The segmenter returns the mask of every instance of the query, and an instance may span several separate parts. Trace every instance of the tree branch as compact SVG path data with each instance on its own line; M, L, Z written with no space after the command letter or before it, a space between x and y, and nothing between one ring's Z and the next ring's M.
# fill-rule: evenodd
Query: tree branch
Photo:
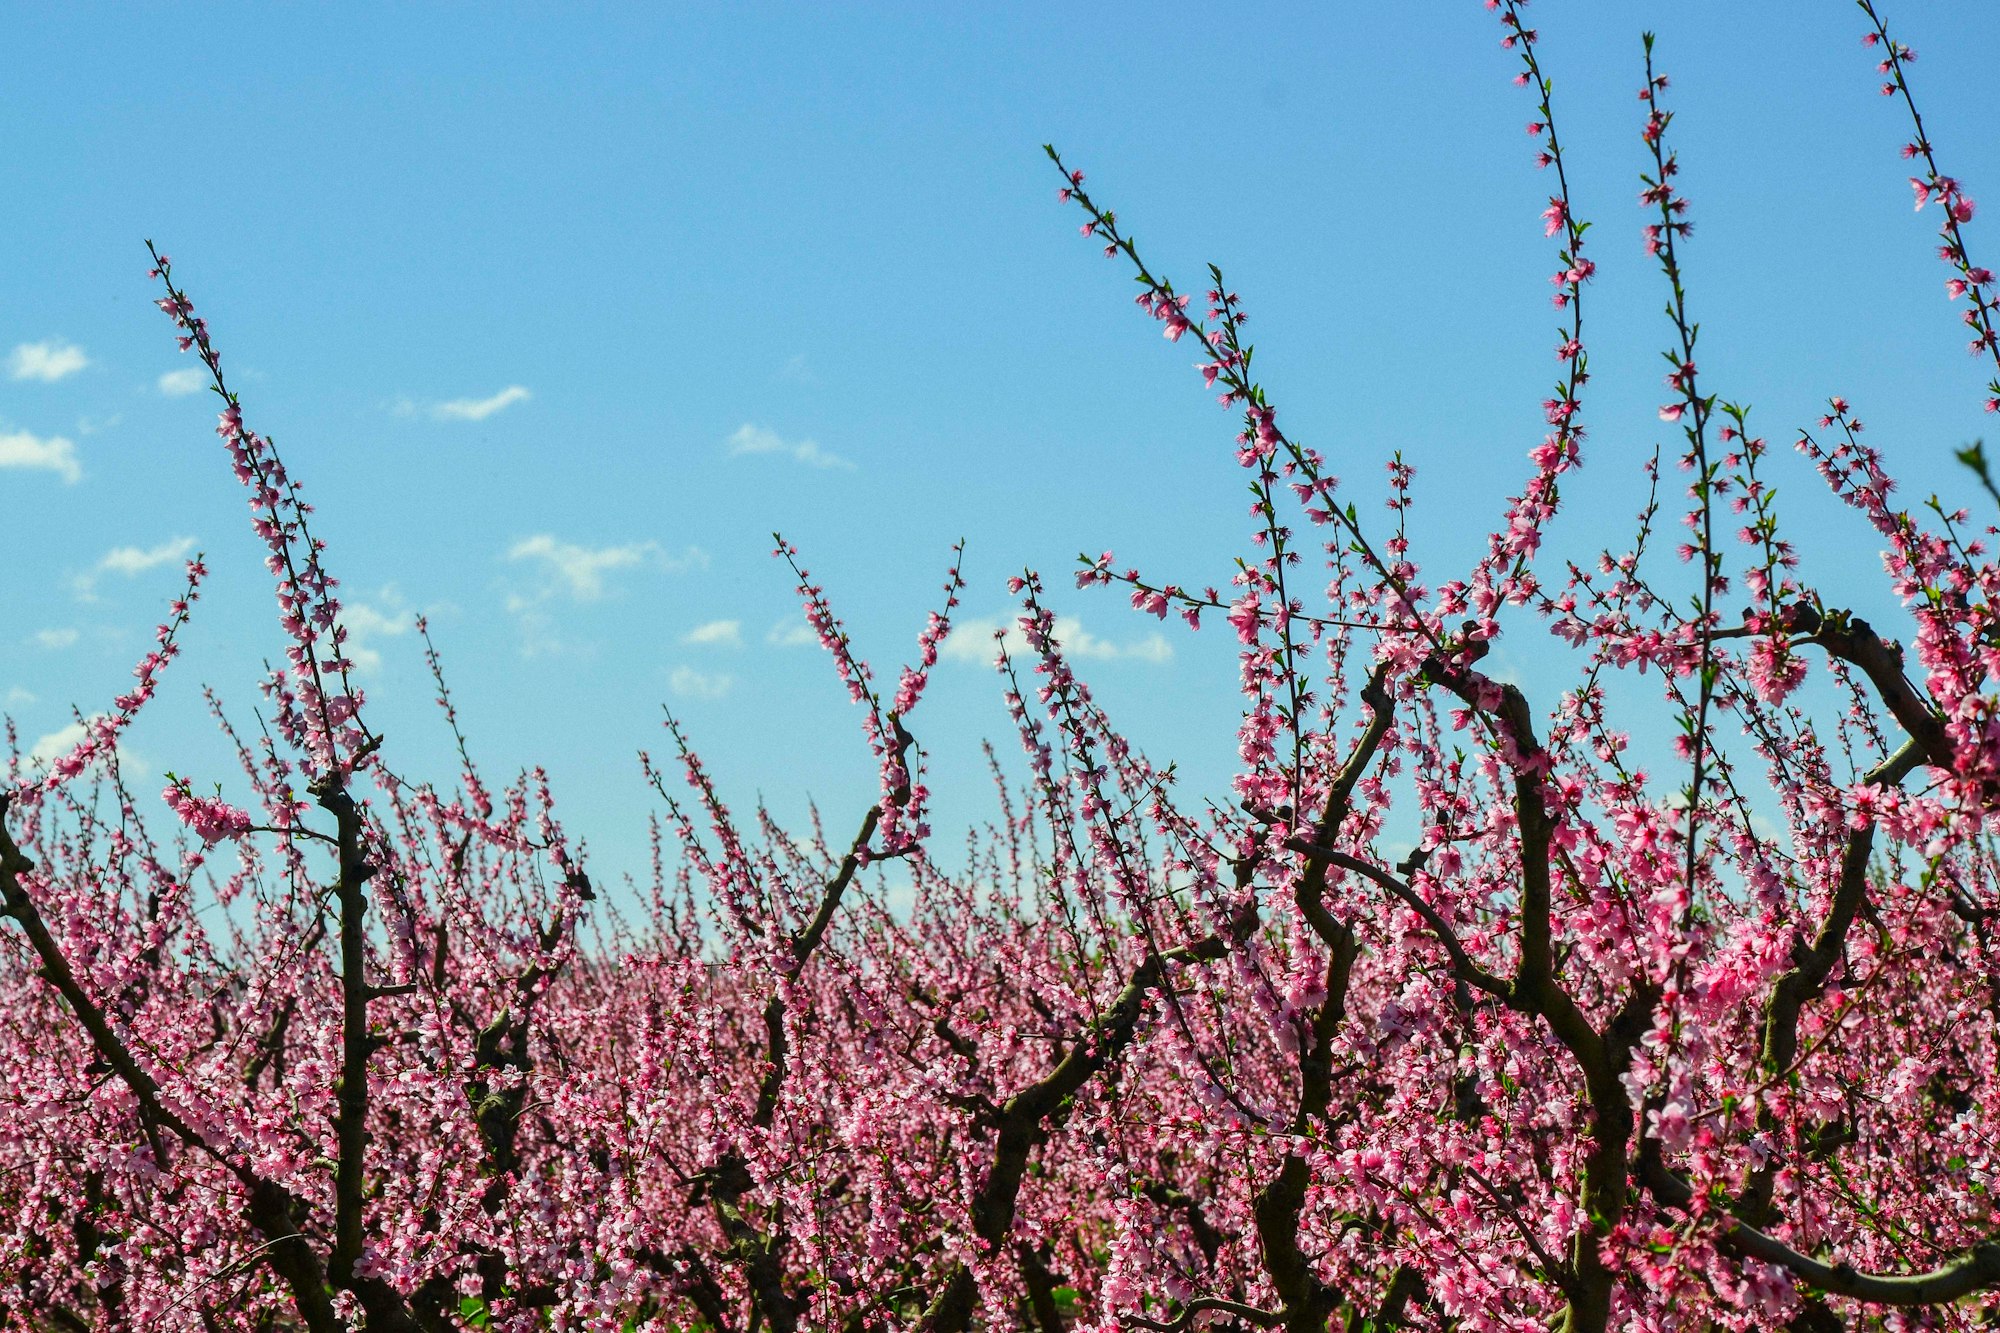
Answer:
M1990 1238L1972 1245L1941 1266L1928 1272L1909 1274L1864 1273L1844 1262L1827 1262L1802 1253L1732 1214L1723 1214L1715 1238L1718 1245L1732 1253L1782 1267L1801 1282L1834 1295L1877 1304L1906 1307L1944 1305L1981 1291L2000 1288L2000 1238ZM1690 1185L1654 1158L1645 1162L1644 1181L1650 1192L1661 1201L1684 1211L1692 1211L1695 1193Z

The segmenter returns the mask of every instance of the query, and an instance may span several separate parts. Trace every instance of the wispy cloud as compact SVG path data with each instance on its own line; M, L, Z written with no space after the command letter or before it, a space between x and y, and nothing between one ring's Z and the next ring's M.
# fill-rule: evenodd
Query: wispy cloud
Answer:
M73 722L55 731L44 735L34 742L24 757L30 766L46 766L75 747L86 735L85 723Z
M644 569L670 573L708 566L708 557L700 548L691 546L678 555L670 555L657 542L647 541L592 548L561 540L550 534L538 534L518 541L506 552L507 561L529 567L537 576L531 586L508 589L505 604L507 611L516 617L522 636L522 651L529 656L557 653L574 647L558 635L550 607L555 601L588 602L604 599L611 591L609 576L618 572Z
M170 397L188 396L198 392L208 383L208 377L203 368L190 366L165 373L158 377L156 385L159 392Z
M1054 639L1071 659L1104 660L1122 659L1161 664L1172 659L1174 650L1165 636L1156 631L1138 639L1115 642L1088 632L1074 617L1056 616L1053 627ZM996 619L971 619L956 623L940 649L941 656L951 660L985 665L992 662L1000 645L1017 658L1032 651L1018 622L1010 619L996 644L996 632L1003 628Z
M482 421L513 405L530 399L533 395L525 386L511 385L488 397L480 399L464 398L437 403L428 408L428 414L436 420Z
M681 556L669 556L656 541L592 548L563 541L550 534L538 534L518 541L506 554L510 562L532 562L549 576L554 589L563 591L576 601L592 601L606 594L605 575L616 570L650 567L672 572L707 566L707 555L692 545Z
M778 378L803 385L816 386L822 382L804 353L794 355L784 362L777 372Z
M43 629L36 632L34 639L38 646L48 651L59 651L75 645L81 636L77 629L64 627Z
M741 622L732 618L704 623L682 635L680 640L683 644L704 646L738 648L742 647Z
M77 597L86 602L95 600L96 583L99 577L108 574L131 578L157 567L182 560L196 547L195 538L183 536L172 539L153 547L121 546L108 551L90 571L74 578L71 585Z
M183 559L195 548L195 538L182 536L149 548L126 546L114 548L101 558L97 566L98 572L115 573L131 577L158 566Z
M1128 641L1122 645L1106 645L1109 651L1101 655L1116 656L1153 663L1163 663L1173 658L1173 648L1164 635L1155 631L1138 640Z
M783 454L801 463L818 468L854 470L854 463L823 448L814 440L787 441L768 428L745 423L728 440L728 450L731 456Z
M818 636L811 626L797 620L781 620L772 626L765 635L765 643L782 648L789 648L813 645L818 642Z
M681 666L674 670L669 681L670 688L678 696L706 699L718 699L727 694L733 683L733 677L724 673L705 673L688 666Z
M381 637L397 637L409 631L414 624L414 614L402 603L395 587L384 587L373 602L350 600L343 603L339 615L339 624L348 632L343 644L344 653L359 672L370 673L380 670L383 657L371 641Z
M510 594L507 608L514 616L520 636L520 653L529 658L555 655L572 651L577 647L558 633L554 619L539 603L522 600Z
M86 728L99 722L105 715L95 714L44 735L37 739L23 756L29 767L45 767L75 747L85 736ZM121 743L114 743L113 751L122 769L129 775L144 777L152 771L148 761Z
M38 696L26 689L19 686L11 686L0 703L7 707L20 707L32 705L38 702Z
M16 345L8 359L8 370L12 379L18 381L33 380L46 383L55 382L84 369L91 363L82 348L59 339L51 339L41 342Z
M65 437L40 437L23 432L0 433L0 469L24 469L54 471L70 484L78 483L82 474L74 444Z

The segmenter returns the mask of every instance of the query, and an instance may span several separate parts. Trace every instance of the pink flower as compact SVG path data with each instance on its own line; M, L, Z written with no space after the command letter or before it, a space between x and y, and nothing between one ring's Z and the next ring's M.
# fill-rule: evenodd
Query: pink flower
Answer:
M1260 599L1255 590L1248 592L1231 604L1226 620L1236 629L1239 640L1245 644L1255 644L1260 616Z
M199 837L206 847L221 841L241 837L252 830L254 822L247 812L215 798L194 796L186 780L173 779L169 774L169 781L162 794L163 798L181 822Z

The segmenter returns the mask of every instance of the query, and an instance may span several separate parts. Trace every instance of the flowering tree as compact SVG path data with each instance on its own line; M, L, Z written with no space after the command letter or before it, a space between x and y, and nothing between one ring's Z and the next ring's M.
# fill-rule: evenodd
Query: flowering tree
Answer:
M494 785L472 759L436 652L425 645L463 768L446 784L400 774L352 676L339 597L299 485L244 417L204 321L159 254L160 303L223 405L218 430L269 553L287 656L263 687L274 726L247 736L214 704L253 799L239 807L172 776L161 796L181 832L164 840L120 770L116 742L169 666L206 570L198 558L129 691L48 766L12 761L0 803L0 1318L10 1329L817 1330L1547 1329L1976 1329L2000 1319L2000 1224L1991 1195L2000 1109L2000 615L1987 529L1941 504L1906 513L1846 400L1797 437L1799 451L1876 532L1915 654L1805 583L1776 509L1765 438L1701 376L1667 78L1644 64L1644 238L1667 289L1667 402L1687 486L1663 493L1656 458L1632 544L1570 561L1542 549L1584 442L1586 223L1573 213L1551 89L1519 0L1490 0L1535 109L1528 129L1550 174L1560 377L1527 477L1469 570L1427 575L1406 538L1412 468L1391 460L1388 520L1367 522L1254 377L1242 303L1213 269L1202 307L1146 265L1129 233L1050 149L1086 233L1136 272L1139 302L1241 421L1236 454L1255 493L1251 546L1228 595L1084 558L1080 586L1123 585L1142 612L1225 621L1241 644L1241 767L1228 805L1192 804L1124 737L1065 659L1038 574L1016 577L1026 651L997 658L1026 765L1018 783L995 758L998 814L953 858L935 846L916 713L963 586L956 562L892 694L883 689L794 548L778 539L810 622L858 708L880 790L852 803L848 839L732 812L671 716L672 765L641 764L661 795L650 883L632 906L601 902L538 770ZM1967 250L1974 203L1939 166L1906 74L1914 55L1861 0L1884 88L1910 115L1917 205L1940 210L1940 250L1979 357L2000 369L1993 276ZM1567 688L1543 695L1482 668L1503 628L1534 615L1572 664ZM1649 774L1632 740L1666 724L1674 758ZM916 906L890 911L879 868L897 862ZM1619 677L1646 687L1653 709L1622 718ZM1663 511L1682 520L1675 562L1657 556ZM1963 457L1999 503L1977 447Z

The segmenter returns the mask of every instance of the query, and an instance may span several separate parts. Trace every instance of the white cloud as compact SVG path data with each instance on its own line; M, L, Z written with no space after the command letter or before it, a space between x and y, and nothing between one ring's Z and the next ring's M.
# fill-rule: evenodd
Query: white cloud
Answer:
M342 606L339 618L349 631L350 638L361 634L398 635L407 631L413 622L408 611L386 613L365 603L351 602Z
M16 345L8 360L9 375L16 381L33 380L47 383L58 381L87 367L91 363L81 348L60 339L52 339L37 343Z
M823 448L811 439L794 442L786 441L770 429L746 423L730 437L727 447L731 456L783 454L810 466L826 469L854 469L854 463Z
M30 767L45 767L74 748L86 735L86 726L94 724L108 715L95 714L38 738L25 754L24 759ZM121 767L129 775L145 778L152 770L147 760L121 743L115 743L112 750Z
M23 432L0 433L0 468L37 469L57 472L68 484L75 484L82 476L74 444L61 436L44 438Z
M97 568L98 572L115 573L130 577L160 565L182 559L195 548L195 539L191 537L178 537L148 549L129 546L114 548L99 561Z
M774 624L765 636L765 643L779 647L788 648L813 645L818 642L818 636L810 625L794 620L783 620Z
M669 557L657 542L649 541L597 548L589 548L559 540L551 534L538 534L518 541L508 552L507 559L512 562L535 561L549 575L554 589L561 590L577 601L597 600L606 594L605 575L612 571L645 566L672 572L707 566L707 555L692 545L681 556ZM510 609L517 610L549 596L549 588L535 598L510 597Z
M814 372L806 355L801 353L792 356L782 365L777 373L779 378L803 385L814 386L821 383L820 377Z
M703 624L681 636L682 644L736 648L742 647L741 622L733 619L711 621Z
M540 601L509 594L507 600L507 610L514 618L520 637L520 652L525 657L551 656L572 651L577 646L557 634L554 618L542 607Z
M385 607L357 601L344 602L337 620L347 634L343 644L345 655L355 664L356 671L371 672L380 670L383 658L370 641L378 637L396 637L408 632L413 627L414 615L404 606L394 587L384 587L377 598Z
M73 628L54 628L38 630L34 637L36 643L45 650L58 651L68 648L76 644L80 637L79 631Z
M18 686L13 686L8 689L0 704L9 707L22 707L32 705L38 702L38 697L30 691Z
M588 649L567 642L558 635L548 606L557 599L579 602L599 601L610 593L608 574L640 568L669 573L708 566L708 555L692 545L678 555L670 555L655 541L591 548L563 541L550 534L539 534L517 541L505 555L510 562L528 564L540 574L530 587L506 589L505 609L516 618L522 634L522 651L529 656Z
M439 420L482 421L512 405L530 399L532 395L528 389L519 385L511 385L484 399L458 399L436 404L430 409L430 416Z
M155 381L159 392L170 397L188 396L198 392L209 382L207 373L203 367L192 366L164 373Z
M85 737L85 726L81 723L73 722L55 731L38 738L24 756L30 766L46 766L75 747Z
M1053 627L1055 640L1069 659L1100 660L1126 659L1160 664L1173 659L1173 648L1165 636L1156 631L1139 639L1116 643L1086 631L1074 617L1056 616ZM986 665L994 661L998 647L994 633L1002 627L995 619L969 619L956 624L940 648L940 656L951 660ZM1016 658L1033 654L1017 619L1008 621L1002 641L1007 651Z
M128 546L115 548L105 554L89 572L73 577L72 588L79 601L90 602L96 600L95 589L99 576L113 573L130 579L159 566L184 559L196 546L195 538L178 537L151 548Z
M686 697L706 699L718 699L726 695L733 683L732 677L724 673L704 673L687 666L675 668L668 683L675 694Z

